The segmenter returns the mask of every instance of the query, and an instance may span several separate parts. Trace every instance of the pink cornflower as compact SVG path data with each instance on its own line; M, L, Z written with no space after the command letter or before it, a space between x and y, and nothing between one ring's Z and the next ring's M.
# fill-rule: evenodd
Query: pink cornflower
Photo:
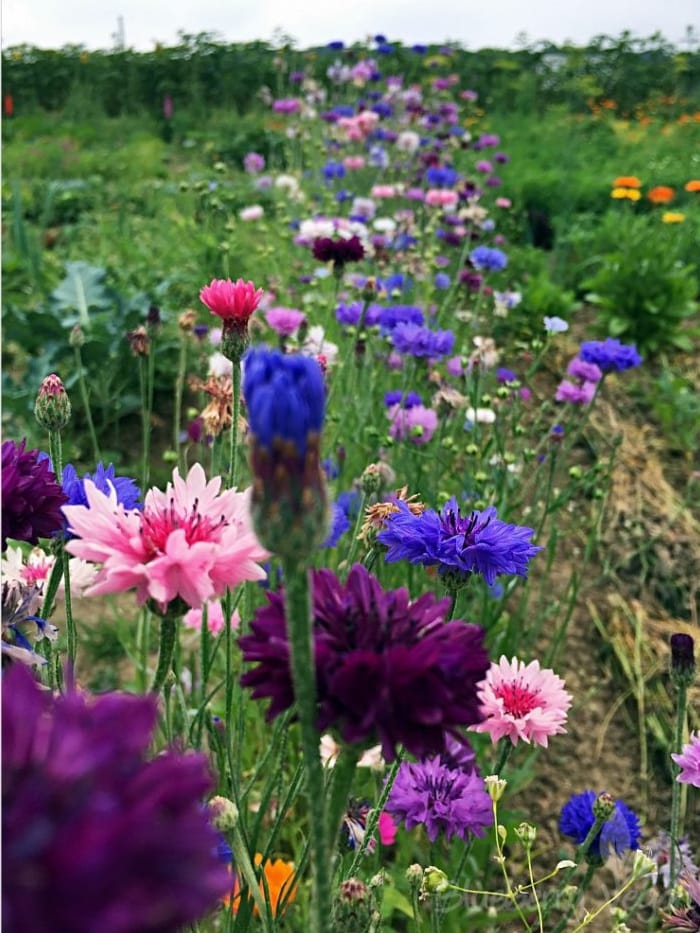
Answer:
M127 510L119 503L114 488L108 494L100 492L90 480L85 480L85 494L89 505L65 506L64 513L75 538L67 543L67 550L76 556L102 564L94 585L86 591L86 596L124 591L136 587L139 605L151 599L163 613L171 601L179 597L192 608L200 608L204 601L223 595L226 589L247 580L263 580L266 572L259 565L268 555L255 536L250 519L250 490L239 492L233 489L220 492L221 478L216 476L208 483L202 466L195 463L184 480L175 467L172 481L164 492L154 488L147 493L142 510Z
M448 206L452 206L458 202L458 192L448 189L429 189L425 196L425 203L431 206L438 206L443 207Z
M391 422L389 433L396 440L410 439L414 444L421 445L428 443L432 438L438 426L438 417L435 411L422 405L417 405L405 410L399 405L394 405L387 409L387 415Z
M246 323L260 303L264 293L263 289L256 289L254 283L250 281L246 282L241 277L235 282L229 279L223 280L213 279L211 283L200 290L200 299L210 310L214 314L226 321L230 320L239 324Z
M383 198L394 198L397 194L397 190L393 185L383 184L373 185L370 193L372 198L380 199Z
M218 636L225 629L225 618L222 605L219 599L205 602L207 612L206 617L208 631L213 636ZM185 627L199 631L201 629L204 606L200 608L191 608L183 617L183 623ZM236 631L240 626L240 613L235 609L231 617L231 628Z
M285 337L293 335L306 319L306 315L301 311L296 309L281 307L276 307L266 311L265 318L269 326L281 336Z
M504 656L497 662L493 662L486 676L477 689L484 721L469 728L473 731L489 733L494 744L504 736L508 736L514 746L519 740L547 747L549 736L565 732L564 725L573 698L564 688L564 681L549 669L541 669L537 659L527 664L515 658L510 661Z
M683 746L681 753L670 755L674 762L682 769L676 778L677 782L688 784L700 788L700 732L695 733L691 733L689 743Z
M365 164L365 158L360 155L350 155L345 157L342 161L343 166L348 170L358 170L364 168Z

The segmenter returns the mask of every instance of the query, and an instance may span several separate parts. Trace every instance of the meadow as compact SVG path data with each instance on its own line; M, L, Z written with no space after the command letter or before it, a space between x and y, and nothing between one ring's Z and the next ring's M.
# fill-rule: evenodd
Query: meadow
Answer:
M700 572L699 433L700 51L625 36L578 49L540 45L514 53L400 46L379 36L365 47L224 46L204 35L153 53L11 50L3 54L3 927L22 933L143 933L177 931L605 931L700 930L700 718L695 660Z

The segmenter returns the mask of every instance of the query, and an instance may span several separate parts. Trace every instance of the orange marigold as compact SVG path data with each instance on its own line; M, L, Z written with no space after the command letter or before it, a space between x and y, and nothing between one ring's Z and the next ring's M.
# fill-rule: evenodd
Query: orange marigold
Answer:
M656 186L647 193L647 197L653 204L666 204L673 200L675 193L674 189L668 186Z
M635 176L620 176L615 179L612 184L612 188L641 188L642 182Z
M700 192L700 179L692 179L685 184L684 189L689 192Z

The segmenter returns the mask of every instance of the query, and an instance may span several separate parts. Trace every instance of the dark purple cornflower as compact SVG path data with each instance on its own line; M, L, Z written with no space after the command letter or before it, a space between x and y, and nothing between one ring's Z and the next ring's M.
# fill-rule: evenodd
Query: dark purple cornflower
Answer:
M482 837L486 828L492 824L492 803L482 778L475 771L469 772L446 765L439 756L416 763L402 762L386 805L387 812L404 821L407 830L423 824L430 842L435 842L441 833L448 840L455 836L465 840L471 835Z
M398 510L387 519L384 530L378 534L377 541L388 548L385 559L388 563L403 560L426 566L438 566L440 574L446 577L452 587L464 584L473 573L481 574L490 586L498 575L511 574L527 578L529 560L543 548L529 543L535 530L527 527L509 524L498 519L496 509L492 506L482 511L475 510L465 517L461 514L456 500L453 496L439 513L427 508L421 515L414 515L402 501L397 501Z
M443 621L450 604L448 599L437 600L431 592L411 602L406 588L388 591L361 565L355 564L344 585L327 569L313 571L313 635L317 674L318 730L336 729L347 743L381 743L385 760L393 760L399 744L418 757L443 751L446 731L481 720L475 688L489 667L481 627L461 621ZM268 605L257 609L249 634L239 640L245 662L257 665L242 676L241 684L252 689L253 698L269 698L268 721L293 705L294 697L290 666L290 653L283 597L280 593L267 593Z
M12 439L2 443L2 551L6 548L8 538L36 545L40 538L49 538L63 526L61 507L68 499L51 469L49 459L38 450L26 450L26 439L17 445Z
M346 263L360 261L365 255L364 247L356 234L348 238L341 238L319 237L314 240L312 248L313 257L322 262L333 262L336 267L342 268Z
M642 834L638 817L622 801L616 800L610 816L594 839L588 850L591 855L604 859L613 853L621 855L629 849L636 849ZM580 794L572 796L562 809L559 824L559 828L562 833L573 838L578 845L583 843L595 822L594 807L599 797L594 790L586 790Z
M114 693L92 699L72 689L59 697L39 688L23 665L14 665L5 676L2 698L2 769L3 927L21 933L174 933L197 920L231 889L231 875L216 856L217 836L200 802L212 783L204 755L167 752L148 759L149 747L157 721L157 698Z
M643 361L634 344L628 345L623 344L616 338L609 337L602 341L591 341L582 343L579 353L580 359L586 362L595 364L605 373L613 371L622 371L640 365Z

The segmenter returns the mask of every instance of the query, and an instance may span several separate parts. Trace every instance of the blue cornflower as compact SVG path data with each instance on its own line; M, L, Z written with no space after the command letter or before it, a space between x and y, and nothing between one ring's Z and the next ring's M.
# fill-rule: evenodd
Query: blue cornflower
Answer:
M327 48L331 50L338 51L345 49L345 43L340 40L334 40L327 43Z
M405 503L397 499L397 511L387 519L385 529L378 534L377 540L388 547L385 559L388 563L405 559L414 564L437 566L441 575L448 575L453 586L466 583L471 573L480 573L491 586L498 575L511 574L527 578L529 560L542 548L529 543L535 530L528 527L509 524L498 519L496 509L492 506L482 511L475 510L466 516L461 515L456 499L452 496L440 513L428 508L421 515L414 515Z
M276 441L293 443L297 456L303 459L310 434L318 435L324 421L325 391L321 369L314 359L301 355L289 355L262 347L248 350L244 357L243 394L247 405L250 428L257 445L271 452Z
M558 316L545 316L543 319L546 332L550 334L565 332L570 328L567 322Z
M390 407L399 403L405 410L422 404L422 400L420 395L412 390L406 393L401 390L396 390L385 393L384 400L385 407Z
M604 859L613 853L621 856L626 850L638 848L641 832L638 816L622 802L616 800L612 814L604 824L588 849L589 853ZM579 845L583 843L595 822L593 807L598 797L595 791L587 790L580 794L572 796L562 809L559 824L559 828L562 833L573 838Z
M434 287L440 290L444 290L450 288L451 280L449 275L443 272L438 272L434 278Z
M400 233L393 239L392 248L396 250L403 250L408 249L417 244L417 238L407 233Z
M357 301L350 304L340 303L336 309L336 318L341 325L350 326L354 326L358 325L362 316L362 311L364 304L362 301ZM367 306L365 310L363 322L364 326L371 327L379 324L381 315L384 309L379 305L374 303Z
M350 529L351 523L343 508L337 502L332 504L331 509L331 518L327 536L320 546L323 548L335 548L341 536Z
M377 280L377 284L378 288L390 294L395 291L408 291L412 286L412 280L407 276L402 273L395 273Z
M609 338L602 341L591 341L582 343L579 352L579 357L586 362L596 364L603 372L622 371L639 365L643 362L634 344L628 345L623 344L616 338Z
M416 357L435 358L448 355L452 352L455 338L452 331L433 331L426 327L422 327L412 323L399 323L391 330L390 334L393 345L398 352L412 355Z
M336 501L336 505L340 507L350 521L354 521L357 517L360 508L361 500L360 494L354 489L338 494Z
M369 164L374 167L384 169L388 167L390 159L386 149L380 145L373 145L369 151Z
M504 384L517 381L518 377L513 371L503 367L498 367L496 374L497 382L500 384Z
M99 462L93 474L87 473L80 478L72 464L66 464L63 469L62 476L62 487L64 492L68 497L67 505L82 505L90 508L85 491L85 480L91 480L99 491L108 495L112 487L116 493L117 500L126 510L140 508L141 491L132 478L121 476L116 476L114 465L110 464L105 468L102 462Z
M346 174L345 166L340 162L333 160L328 160L322 168L322 173L325 178L330 181L337 179L342 179Z
M431 167L426 170L425 175L425 179L431 187L452 187L458 179L458 172L453 168L446 165L441 167Z
M380 328L380 332L385 336L400 324L412 324L420 326L424 323L424 315L420 308L416 306L406 305L394 305L387 308L381 309L379 313L377 322Z
M475 248L470 254L470 259L473 266L479 270L492 271L501 271L506 268L508 260L506 254L502 251L496 248L491 248L483 245Z

